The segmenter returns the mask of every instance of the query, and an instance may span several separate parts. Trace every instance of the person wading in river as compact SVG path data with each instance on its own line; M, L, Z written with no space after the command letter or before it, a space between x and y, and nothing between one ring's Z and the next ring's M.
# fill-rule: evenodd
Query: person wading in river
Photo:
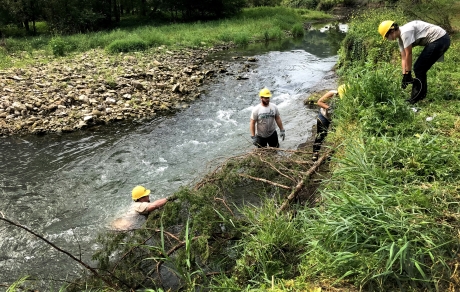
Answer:
M278 148L279 146L278 135L276 131L276 125L278 125L280 132L280 136L284 141L285 137L285 133L278 109L276 105L270 102L271 94L270 89L264 88L259 92L260 102L252 111L250 119L250 133L253 144L259 148L268 146Z
M139 224L135 224L140 220L139 215L147 215L151 212L164 206L170 199L166 198L163 198L150 202L150 198L149 195L151 191L142 186L137 186L132 189L131 195L134 202L131 205L129 210L123 217L116 220L112 223L112 228L118 230L129 230L134 228Z
M326 137L328 133L328 129L331 122L331 116L333 112L334 104L333 98L338 94L341 99L345 91L346 85L342 84L338 88L337 90L331 90L324 94L317 102L320 107L320 111L317 118L317 132L313 146L313 153L312 160L317 162L322 142Z
M412 21L400 27L392 20L383 21L383 22L379 25L378 30L383 39L387 39L391 41L397 40L401 56L402 72L403 76L401 86L404 90L410 84L412 84L411 98L406 101L413 104L425 98L427 94L427 72L435 62L443 60L444 53L447 51L450 45L450 38L446 31L440 27L423 21L418 20ZM411 69L412 71L412 48L415 46L424 46L423 50L415 62L414 67L415 79L412 78Z

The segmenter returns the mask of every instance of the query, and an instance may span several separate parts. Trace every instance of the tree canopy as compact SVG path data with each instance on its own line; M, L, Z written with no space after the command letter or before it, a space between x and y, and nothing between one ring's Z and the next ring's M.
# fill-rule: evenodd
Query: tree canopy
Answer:
M139 0L0 0L0 25L16 25L31 33L36 33L36 21L43 21L47 23L48 30L54 33L70 33L85 32L109 28L119 22L122 16L130 16L152 21L159 21L178 22L216 19L233 15L239 12L246 4L246 0Z

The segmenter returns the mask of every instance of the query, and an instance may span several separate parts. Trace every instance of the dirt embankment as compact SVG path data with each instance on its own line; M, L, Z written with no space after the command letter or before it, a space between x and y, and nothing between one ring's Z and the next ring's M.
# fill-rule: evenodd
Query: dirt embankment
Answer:
M227 72L222 62L212 63L204 61L211 52L228 49L228 45L210 49L170 51L163 46L141 54L124 54L110 56L99 50L95 50L65 58L58 59L50 63L24 68L14 68L0 71L0 136L33 133L70 132L100 124L105 124L119 120L151 118L158 114L165 114L187 106L187 104L200 96L200 85L221 73Z

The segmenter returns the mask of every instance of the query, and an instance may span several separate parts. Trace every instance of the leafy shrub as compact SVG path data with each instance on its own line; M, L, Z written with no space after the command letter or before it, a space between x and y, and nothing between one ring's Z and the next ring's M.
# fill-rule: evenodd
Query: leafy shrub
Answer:
M333 8L333 7L339 3L339 1L335 0L321 0L316 8L317 9L323 11L327 11Z
M453 12L456 1L448 0L426 1L419 1L415 6L413 1L409 0L402 0L398 2L398 7L403 10L405 14L409 16L412 19L419 19L427 21L433 23L442 27L449 33L453 33L454 31L451 20L455 17Z
M270 39L274 39L278 40L282 38L283 36L283 31L278 27L273 27L267 32L269 40Z
M148 44L144 41L139 39L130 39L126 40L116 40L109 44L106 48L106 50L110 53L130 52L137 51L143 51L147 49L148 48Z
M348 32L343 42L342 48L339 51L339 60L337 66L341 70L345 70L350 67L362 65L368 62L374 64L378 62L389 62L394 59L395 54L399 54L396 43L384 40L378 32L378 27L381 21L389 19L399 23L404 23L406 19L399 10L368 10L364 12L353 16L349 28Z
M412 135L420 129L411 124L414 119L414 114L404 99L408 98L409 90L403 91L400 87L399 82L394 82L399 78L400 70L391 64L382 64L378 71L372 66L359 67L357 70L349 70L350 76L354 77L348 79L349 88L345 91L345 96L338 104L336 120L338 124L350 124L357 123L360 129L369 135L387 135L391 136L402 135Z
M305 32L303 26L300 24L296 24L292 27L291 32L292 33L294 37L299 37L304 36Z
M250 40L250 36L247 34L243 33L239 33L234 37L234 41L237 45L241 45L243 46L248 44Z
M65 41L60 37L54 37L50 40L49 44L54 56L64 56L65 54L67 45Z

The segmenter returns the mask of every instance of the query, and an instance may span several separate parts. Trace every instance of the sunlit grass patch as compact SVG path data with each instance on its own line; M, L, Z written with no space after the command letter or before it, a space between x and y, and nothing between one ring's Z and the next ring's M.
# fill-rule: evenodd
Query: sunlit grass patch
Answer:
M324 207L312 210L305 209L301 214L304 230L306 249L303 266L304 273L314 278L326 273L330 277L350 279L357 286L383 289L397 283L402 287L412 286L429 287L436 282L437 275L449 272L448 258L452 257L448 247L453 247L458 243L449 224L440 223L436 217L443 212L441 205L433 205L435 195L425 188L429 183L420 179L431 175L432 182L445 179L452 183L458 179L459 171L457 153L450 153L446 150L438 150L446 141L441 139L437 142L420 139L416 144L412 138L398 139L381 137L377 138L356 140L348 140L345 154L338 159L338 165L332 178L323 188ZM444 174L437 165L444 164ZM451 179L445 177L449 174L457 174Z
M132 46L133 41L127 41L135 36L151 47L163 45L177 47L207 47L226 42L234 42L243 46L252 41L262 41L268 39L279 39L285 37L285 31L291 31L295 28L301 27L303 19L296 9L281 7L257 7L244 9L242 13L231 19L203 22L163 25L146 25L128 29L117 29L110 31L104 31L64 36L60 36L61 41L67 45L63 53L82 52L98 48L114 47L114 44L121 40L125 47L131 42L130 49L124 48L123 51L132 50L134 46L139 50L139 44ZM47 50L52 53L52 46L48 46L52 36L43 34L37 37L7 38L6 47L8 54L23 51L31 53L36 50ZM311 17L326 19L331 17L327 14L314 12ZM54 55L62 55L60 50ZM302 14L306 14L307 10L302 10ZM294 34L299 35L298 28ZM10 63L0 62L6 66Z

